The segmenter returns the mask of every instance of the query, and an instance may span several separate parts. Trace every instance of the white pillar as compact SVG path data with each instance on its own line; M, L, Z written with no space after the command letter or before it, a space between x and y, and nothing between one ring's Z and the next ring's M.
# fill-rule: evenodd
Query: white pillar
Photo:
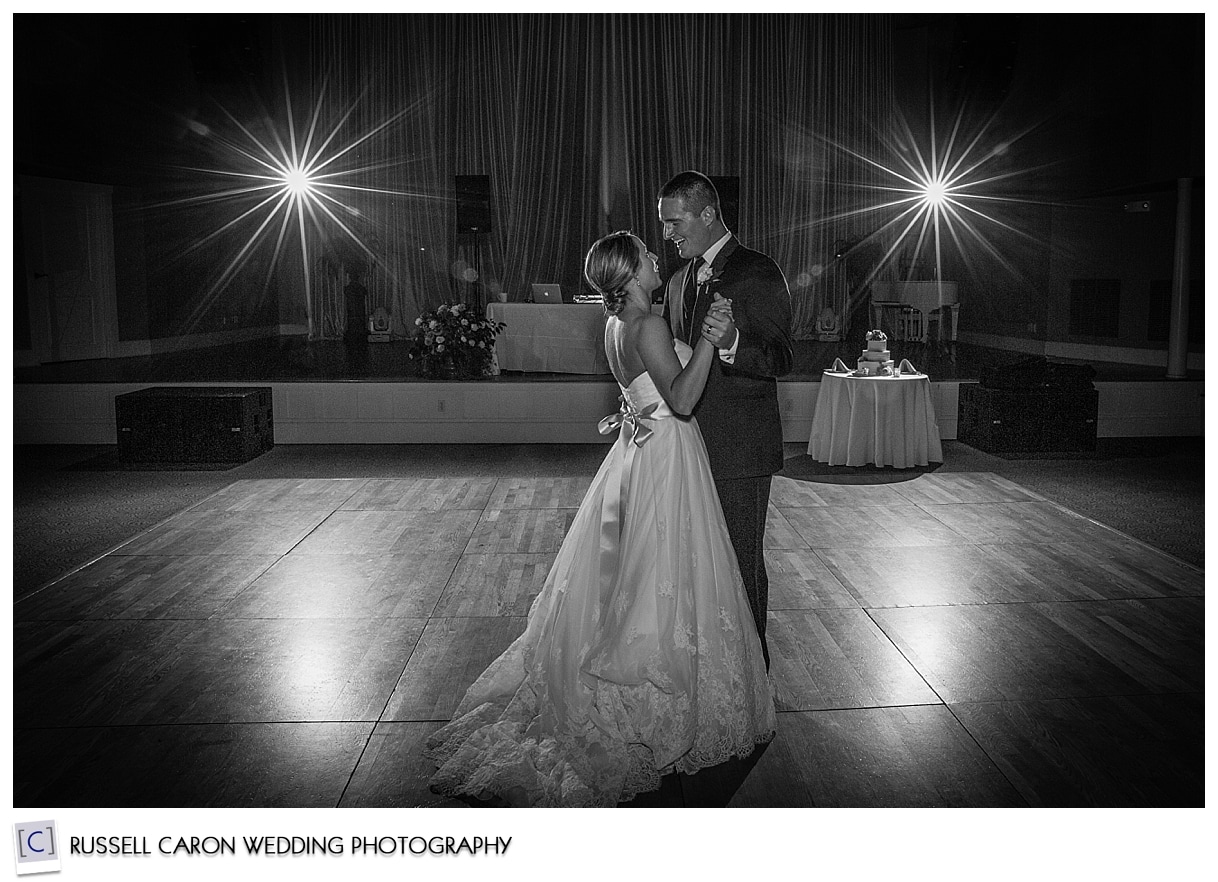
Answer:
M1167 378L1182 378L1187 377L1187 364L1191 275L1189 258L1191 230L1191 202L1192 178L1179 178L1177 184L1176 234L1169 332Z

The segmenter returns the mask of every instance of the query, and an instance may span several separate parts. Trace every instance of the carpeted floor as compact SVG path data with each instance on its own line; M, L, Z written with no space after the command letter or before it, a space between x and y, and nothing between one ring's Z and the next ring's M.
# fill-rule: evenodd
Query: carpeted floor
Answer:
M598 445L281 445L253 461L232 467L134 468L120 464L113 446L19 446L14 448L14 597L19 597L102 554L236 480L279 477L389 477L494 474L592 474L608 448ZM1134 442L1102 441L1100 454L1091 458L1006 460L953 441L944 442L945 462L932 469L996 473L1067 507L1202 568L1204 564L1204 439L1192 438ZM826 466L807 457L801 444L788 444L785 474L791 478L844 483L877 483L906 480L920 471Z

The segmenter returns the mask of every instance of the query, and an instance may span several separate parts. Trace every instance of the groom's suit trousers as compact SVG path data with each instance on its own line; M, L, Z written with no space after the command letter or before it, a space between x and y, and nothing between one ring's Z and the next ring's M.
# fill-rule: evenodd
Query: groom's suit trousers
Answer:
M772 476L765 475L753 477L714 480L733 548L736 554L746 593L757 627L767 668L771 664L765 637L768 599L768 578L764 557L764 534Z

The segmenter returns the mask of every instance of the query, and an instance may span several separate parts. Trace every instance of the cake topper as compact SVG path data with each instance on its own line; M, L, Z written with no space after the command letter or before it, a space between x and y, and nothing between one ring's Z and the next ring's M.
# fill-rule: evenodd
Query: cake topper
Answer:
M887 341L887 336L881 329L876 329L867 332L865 336L866 341L876 340Z

